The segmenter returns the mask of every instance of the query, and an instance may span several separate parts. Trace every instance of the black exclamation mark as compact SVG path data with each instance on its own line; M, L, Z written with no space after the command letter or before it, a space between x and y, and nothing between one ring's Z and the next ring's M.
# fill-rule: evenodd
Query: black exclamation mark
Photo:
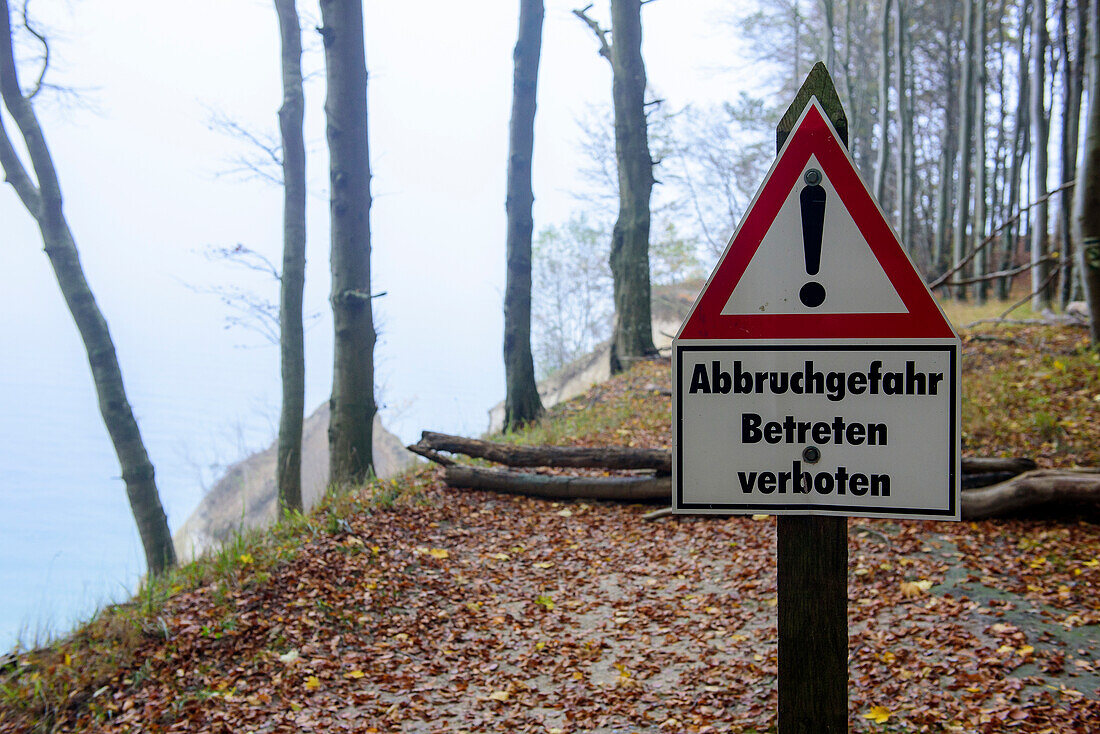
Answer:
M822 235L826 201L826 190L819 184L823 176L819 170L811 168L804 173L804 180L807 185L800 193L800 201L806 269L807 275L814 276L819 272L820 266ZM814 280L803 285L799 292L800 301L809 308L816 308L824 302L826 295L825 288Z

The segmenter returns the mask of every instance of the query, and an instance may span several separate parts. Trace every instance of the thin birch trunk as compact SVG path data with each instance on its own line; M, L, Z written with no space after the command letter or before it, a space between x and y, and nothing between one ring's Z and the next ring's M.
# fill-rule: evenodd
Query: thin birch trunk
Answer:
M1009 195L1006 214L1009 219L1014 218L1019 208L1021 198L1022 180L1030 123L1030 109L1027 101L1030 95L1030 79L1028 57L1026 52L1027 32L1030 15L1030 0L1024 0L1020 9L1020 23L1018 31L1017 60L1018 93L1013 131L1013 144L1011 164L1009 168ZM1004 243L1003 259L998 269L1003 271L1011 268L1014 263L1018 244L1019 233L1025 231L1017 220L1006 225L1003 235ZM1002 278L998 285L998 297L1002 300L1008 300L1012 283L1011 278Z
M1047 34L1046 29L1047 0L1034 0L1031 31L1032 37L1031 60L1032 71L1031 106L1033 148L1032 167L1034 193L1037 201L1030 230L1032 272L1031 270L1032 309L1037 312L1050 307L1052 289L1047 282L1050 265L1042 261L1049 251L1048 236L1048 203L1043 199L1048 193L1047 177L1048 167L1049 120L1047 116L1045 104Z
M986 135L986 102L987 82L986 59L986 0L978 0L978 8L973 45L976 70L976 103L974 136L975 144L975 180L973 229L975 246L985 241L986 231L987 202ZM983 277L988 271L988 247L982 246L975 256L974 265L974 275ZM988 285L986 281L980 281L974 285L974 300L980 304L985 303Z
M966 256L970 242L969 233L971 194L971 164L972 158L971 137L974 126L974 50L975 0L966 0L963 35L964 41L962 76L960 87L960 105L961 117L959 129L959 186L953 242L953 265L958 265ZM967 286L958 286L954 296L960 300L967 300ZM969 277L970 266L960 268L957 278L962 281Z
M36 220L46 253L67 306L84 344L96 391L100 412L119 462L130 506L138 528L149 572L157 576L175 565L176 559L168 524L155 481L155 473L127 396L114 344L106 322L86 279L75 242L64 212L61 188L51 153L31 102L23 94L18 78L13 49L8 0L0 0L0 97L17 129L33 170L33 179L22 163L0 116L0 167L27 210Z
M282 510L302 510L301 465L305 378L303 312L306 251L306 159L303 130L305 106L301 65L302 50L300 25L295 0L273 0L280 26L283 102L278 114L281 135L284 203L283 216L283 259L280 277L280 339L282 403L279 427L276 474L279 504Z
M875 195L881 206L886 209L885 195L886 191L886 171L889 154L889 100L890 74L890 20L892 0L884 0L880 32L881 49L880 64L878 114L879 121L880 137L875 172L874 187Z
M956 156L958 113L958 95L955 76L956 72L953 50L953 25L950 21L950 8L944 8L949 17L945 30L945 46L943 56L944 89L946 101L941 139L941 152L939 170L939 187L937 192L934 219L933 261L932 272L937 277L948 269L947 257L950 250L949 239L952 195L954 190L954 167Z
M908 129L908 92L906 82L906 64L907 54L905 41L906 31L906 22L904 4L905 0L896 0L895 49L898 134L896 149L896 197L898 214L897 225L901 241L907 249L911 247L909 227L910 211L909 148L913 145Z
M1005 39L1005 16L1007 0L1000 0L997 11L997 45L999 61L998 67L997 86L998 109L997 116L997 140L993 157L994 166L991 177L992 192L989 198L991 203L987 230L992 232L1005 218L1005 198L1007 191L1006 178L1007 168L1005 158L1005 153L1007 134L1007 111L1005 95L1005 74L1006 68ZM1001 237L996 238L990 245L989 260L991 266L1000 261L1001 254L997 244L1003 243L1003 232Z
M1100 15L1100 0L1090 0L1091 25L1088 73L1089 103L1085 132L1083 164L1078 168L1076 206L1076 220L1082 280L1090 316L1090 335L1093 350L1100 350L1100 25L1096 22Z
M1061 182L1074 181L1076 174L1081 110L1088 31L1087 0L1077 0L1077 31L1071 51L1068 28L1068 0L1061 0L1063 76L1063 102L1061 138ZM1074 250L1073 217L1074 196L1072 190L1063 190L1059 197L1059 216L1058 225L1061 256L1061 267L1059 289L1059 307L1063 312L1073 298L1076 254Z

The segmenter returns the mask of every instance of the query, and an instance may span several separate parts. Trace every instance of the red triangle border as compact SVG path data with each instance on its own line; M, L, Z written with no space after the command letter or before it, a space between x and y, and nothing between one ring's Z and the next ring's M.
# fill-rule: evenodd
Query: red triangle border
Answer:
M938 307L858 173L816 100L812 101L781 152L753 205L745 216L676 338L684 340L801 339L953 339L958 337ZM722 310L799 177L811 155L815 156L906 307L907 313L773 314L722 315Z

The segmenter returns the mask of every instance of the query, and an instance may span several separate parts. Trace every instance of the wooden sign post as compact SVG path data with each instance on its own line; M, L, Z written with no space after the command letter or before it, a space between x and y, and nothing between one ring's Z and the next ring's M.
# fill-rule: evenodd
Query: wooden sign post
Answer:
M780 734L837 733L847 729L847 516L959 520L959 340L847 154L848 126L840 101L823 63L814 67L777 128L777 158L672 343L673 407L672 505L676 513L778 514L778 681Z
M847 519L843 517L781 515L777 519L778 679L778 731L782 734L835 734L847 731ZM844 145L848 144L848 121L824 63L817 62L777 127L777 155L812 96L817 98Z

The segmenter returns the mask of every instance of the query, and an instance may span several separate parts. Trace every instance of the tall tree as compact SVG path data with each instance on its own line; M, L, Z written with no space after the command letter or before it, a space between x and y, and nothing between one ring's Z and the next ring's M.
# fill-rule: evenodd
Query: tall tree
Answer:
M984 2L984 0L966 0L963 35L962 73L959 90L960 98L960 116L958 153L959 157L959 183L953 244L953 264L958 265L966 256L970 240L968 236L970 217L972 148L970 144L974 126L974 46L975 2ZM954 295L961 300L967 297L966 286L960 286ZM968 268L962 268L959 273L961 279L967 276Z
M1087 0L1076 0L1076 34L1069 33L1069 0L1061 0L1060 6L1061 30L1061 52L1063 68L1062 112L1061 117L1061 184L1075 180L1076 176L1080 114L1082 99L1088 27ZM1061 252L1060 265L1059 307L1064 310L1073 296L1075 279L1074 274L1074 262L1075 258L1072 226L1073 191L1064 188L1059 197L1059 214L1058 227ZM1073 39L1072 47L1070 41L1071 35Z
M822 9L824 14L826 32L825 37L826 48L825 49L825 59L826 67L831 70L835 69L835 0L821 0Z
M613 279L615 318L611 349L611 370L613 374L627 369L634 362L657 354L652 338L649 252L650 198L654 181L648 139L645 106L646 75L641 50L641 0L611 0L612 37L586 14L592 6L574 12L594 31L600 43L600 54L609 60L612 68L615 141L619 186L619 213L613 229L610 262Z
M993 166L990 176L991 194L990 198L988 231L993 234L1001 222L1005 220L1006 169L1006 153L1008 130L1008 104L1006 86L1007 55L1006 50L1007 36L1006 32L1008 0L998 0L998 6L995 11L996 27L997 70L996 97L998 101L998 109L995 115L997 136L992 158ZM990 243L988 258L991 269L998 261L998 242L1003 241L1003 231L999 237Z
M1020 6L1019 27L1017 37L1017 94L1011 162L1007 172L1009 179L1009 196L1006 211L1008 219L1003 235L1004 243L1003 256L1000 269L1007 270L1012 266L1018 246L1019 232L1023 231L1014 218L1021 200L1023 161L1027 150L1030 121L1030 108L1028 103L1031 82L1027 55L1025 51L1030 19L1030 0L1024 0ZM1008 298L1011 285L1011 278L1002 278L998 285L998 296L1002 301Z
M331 246L330 250L331 290L330 298L334 323L334 364L329 433L330 461L330 482L341 484L365 480L372 470L372 426L375 410L373 353L376 337L373 321L370 285L370 176L367 125L367 80L362 3L355 0L321 0L322 27L321 32L325 53L327 94L325 106L330 175Z
M913 203L912 196L912 163L911 156L913 145L911 126L910 94L906 81L906 70L910 55L906 47L907 24L905 14L905 0L896 0L895 48L898 133L897 139L896 196L898 207L898 229L902 243L907 248L912 246L909 224Z
M1047 0L1034 0L1031 29L1032 44L1031 49L1031 112L1033 147L1032 162L1036 201L1034 217L1031 223L1031 252L1032 308L1037 311L1050 306L1052 290L1049 281L1050 264L1041 262L1048 252L1048 205L1045 199L1047 194L1049 123L1045 102L1045 79L1047 48Z
M886 173L889 150L889 98L890 76L890 8L893 0L884 0L881 19L881 42L880 53L878 114L879 120L879 142L874 183L875 197L885 207Z
M155 481L154 470L127 397L114 345L105 319L95 300L83 270L74 238L63 210L62 194L54 162L31 100L41 88L46 69L44 64L33 89L25 95L19 81L13 49L13 37L8 0L0 0L0 97L17 129L34 175L25 168L0 115L0 163L6 179L37 223L46 253L65 301L84 344L96 389L101 414L118 458L130 505L143 544L148 571L157 576L174 565L176 560L170 533ZM32 30L32 34L45 44L43 36Z
M304 97L301 64L302 47L300 26L295 0L273 0L280 27L281 68L283 102L278 114L281 137L284 201L283 220L283 260L280 278L280 307L279 311L282 401L278 440L276 473L279 503L284 510L302 510L301 464L305 374L304 354L303 295L305 278L306 216L306 162L303 130L304 116Z
M1082 281L1090 314L1090 335L1093 350L1100 350L1100 22L1100 0L1090 0L1091 27L1088 71L1089 103L1086 123L1083 160L1077 174L1076 219Z
M974 173L975 177L973 230L974 228L974 246L978 248L974 261L974 272L979 277L984 276L988 271L987 247L984 243L987 211L986 114L987 78L986 53L986 0L979 0L977 17L974 26L973 48L976 77L974 127L973 133L975 148ZM988 288L986 281L980 281L974 285L974 295L977 303L985 303Z
M510 124L506 203L507 226L506 243L506 284L504 300L504 334L503 353L506 376L504 431L512 430L538 417L543 409L535 381L531 344L531 303L533 214L532 165L537 89L544 11L542 0L520 0L519 29L513 55L514 61L513 103Z
M932 272L937 275L947 270L947 255L949 251L948 237L950 229L951 213L950 204L954 187L954 167L956 152L956 127L958 123L958 94L955 88L956 65L954 59L954 22L950 6L944 5L941 9L943 20L943 45L941 56L945 95L944 119L940 137L939 184L937 188L934 221Z

